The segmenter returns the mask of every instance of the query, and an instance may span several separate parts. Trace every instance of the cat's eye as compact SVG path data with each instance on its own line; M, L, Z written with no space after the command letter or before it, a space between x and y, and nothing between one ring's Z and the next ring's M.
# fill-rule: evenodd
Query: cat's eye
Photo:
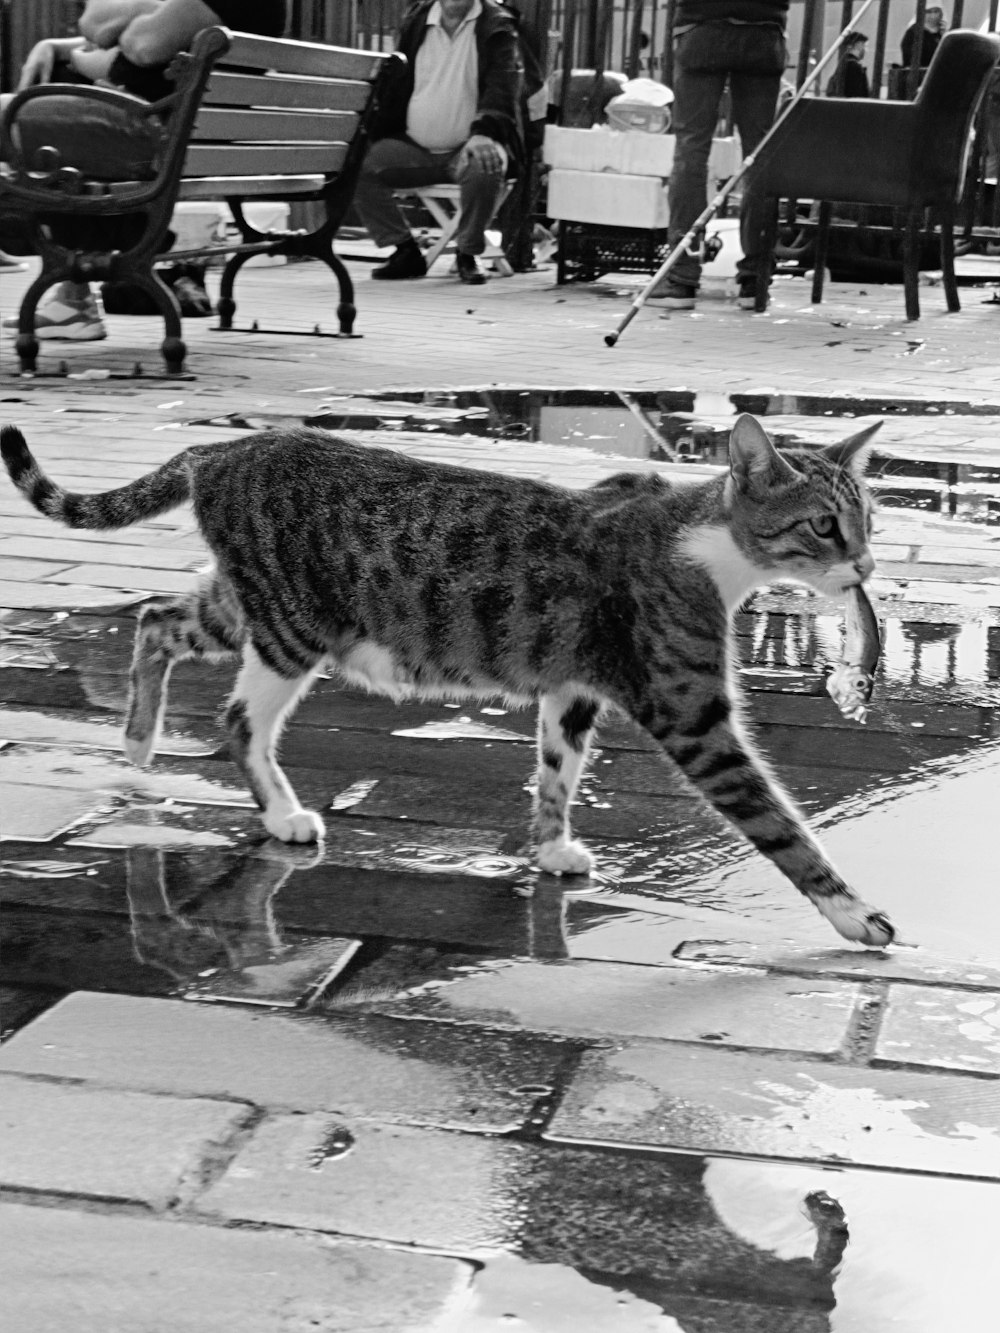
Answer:
M816 535L822 538L833 538L839 533L838 521L834 515L826 514L810 519L810 525Z

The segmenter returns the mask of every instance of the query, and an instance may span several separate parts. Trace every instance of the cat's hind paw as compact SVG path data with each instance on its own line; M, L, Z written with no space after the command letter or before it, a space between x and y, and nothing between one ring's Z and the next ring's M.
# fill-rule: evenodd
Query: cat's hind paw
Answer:
M897 937L897 932L886 914L873 908L862 900L838 895L830 898L813 898L814 905L844 938L874 948L881 948L893 943Z
M592 872L596 864L595 859L582 843L574 840L556 839L539 845L537 856L538 863L542 870L548 873L568 875L586 875Z
M262 817L265 828L270 835L286 843L313 843L322 841L325 836L325 828L322 818L315 812L299 808L279 814L269 814L265 812Z

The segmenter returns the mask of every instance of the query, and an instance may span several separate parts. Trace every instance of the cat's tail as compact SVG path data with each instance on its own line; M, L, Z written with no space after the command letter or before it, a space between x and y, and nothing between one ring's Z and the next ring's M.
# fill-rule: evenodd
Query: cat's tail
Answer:
M102 493L87 495L66 491L44 474L18 428L7 427L0 428L0 453L14 484L39 511L73 528L96 529L119 529L177 507L189 497L191 490L190 470L184 454L177 455L161 467L125 486Z

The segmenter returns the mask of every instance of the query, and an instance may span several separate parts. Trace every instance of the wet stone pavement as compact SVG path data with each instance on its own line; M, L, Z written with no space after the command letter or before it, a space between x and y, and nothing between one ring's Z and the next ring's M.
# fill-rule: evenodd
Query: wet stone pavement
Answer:
M736 621L743 684L760 744L849 879L900 923L904 947L868 952L845 946L764 860L733 840L628 723L607 721L574 820L601 862L589 881L539 875L523 851L533 760L532 716L481 703L393 705L321 679L287 728L281 757L303 802L323 810L329 833L322 849L286 848L266 838L215 725L231 670L178 668L157 763L142 772L124 762L119 737L135 611L146 597L187 587L205 554L184 511L127 533L85 535L54 528L7 490L0 508L0 876L4 1042L0 1050L5 1296L17 1333L332 1330L731 1333L978 1333L994 1327L993 1271L1000 1197L1000 920L993 849L1000 764L1000 402L983 393L920 398L898 381L835 392L788 372L788 389L733 388L692 372L693 389L650 388L650 367L627 389L461 388L441 354L419 390L324 382L304 405L269 383L249 402L220 355L206 386L2 381L0 414L21 425L54 477L80 489L116 486L190 444L298 419L427 456L585 484L623 466L696 476L721 466L734 410L760 413L777 439L819 445L884 416L873 480L881 501L872 592L885 646L868 725L842 720L823 690L826 671L840 656L843 606L783 589L758 594ZM316 377L299 339L281 373ZM418 383L416 353L381 382Z

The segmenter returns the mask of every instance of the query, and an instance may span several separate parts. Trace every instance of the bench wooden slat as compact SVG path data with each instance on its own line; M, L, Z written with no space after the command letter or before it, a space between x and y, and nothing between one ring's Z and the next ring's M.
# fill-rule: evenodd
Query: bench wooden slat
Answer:
M296 175L307 173L335 174L340 171L346 159L348 146L342 142L325 144L209 145L194 144L188 150L185 158L183 177L227 176Z
M211 75L202 99L202 106L237 107L241 106L282 108L296 110L362 111L368 102L372 89L370 83L345 80L313 81L285 78L215 72Z
M275 70L280 72L332 77L336 61L336 77L370 80L375 77L384 59L383 53L346 48L337 48L311 43L286 40L276 40L233 33L230 48L220 63Z
M324 175L279 176L268 175L259 177L207 177L182 181L177 197L181 200L219 200L227 197L236 198L283 198L291 194L316 194L327 181Z
M194 141L251 142L295 142L310 143L349 142L357 131L358 113L340 112L327 113L315 111L304 113L243 108L234 109L201 108L191 136Z

